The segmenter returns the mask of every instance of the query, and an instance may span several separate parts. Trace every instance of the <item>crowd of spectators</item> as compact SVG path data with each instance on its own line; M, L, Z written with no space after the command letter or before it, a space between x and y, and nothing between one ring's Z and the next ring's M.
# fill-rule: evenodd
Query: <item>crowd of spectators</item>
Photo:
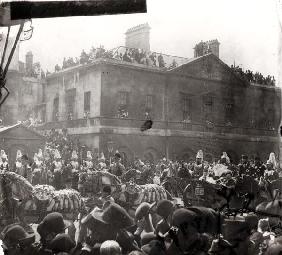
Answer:
M242 78L247 81L251 83L253 83L270 86L275 86L275 80L274 76L271 76L269 75L265 77L261 73L257 72L253 73L255 72L248 70L244 71L241 67L237 66L231 65L231 68Z
M67 68L79 65L80 64L88 64L99 58L110 58L128 62L132 63L136 63L155 67L172 69L178 66L176 59L172 59L171 63L166 63L163 55L153 52L148 52L142 49L136 49L130 48L120 47L116 50L107 50L103 47L105 46L101 46L97 48L92 47L88 53L82 50L80 57L73 58L73 57L64 58L62 66L55 64L55 72L58 72Z
M97 48L92 47L88 53L83 50L82 51L80 57L75 57L75 59L72 57L64 58L62 65L63 66L56 64L55 68L55 72L66 69L71 67L76 66L80 64L88 64L98 58L112 58L113 56L112 51L109 51L104 48L104 46L101 46Z

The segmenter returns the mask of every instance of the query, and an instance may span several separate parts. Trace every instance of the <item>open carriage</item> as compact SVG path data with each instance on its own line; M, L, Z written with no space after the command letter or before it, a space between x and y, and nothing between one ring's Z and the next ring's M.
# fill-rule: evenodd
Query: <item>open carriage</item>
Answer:
M12 172L0 172L0 194L1 198L0 203L0 223L1 227L5 227L8 223L21 222L25 224L38 223L50 212L59 212L63 214L64 218L73 221L78 220L78 215L86 213L85 206L81 196L78 191L72 190L73 189L55 190L52 186L46 185L41 185L33 186L23 177Z

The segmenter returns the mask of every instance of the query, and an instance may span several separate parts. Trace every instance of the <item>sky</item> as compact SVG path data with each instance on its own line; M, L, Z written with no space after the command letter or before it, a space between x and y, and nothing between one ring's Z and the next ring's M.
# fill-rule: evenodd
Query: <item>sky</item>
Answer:
M24 60L26 52L32 50L34 57L34 61L40 61L43 70L53 71L56 64L62 65L63 57L78 57L83 49L87 51L93 46L105 45L106 50L125 45L125 33L128 28L139 24L148 22L151 28L150 34L151 50L177 56L192 58L194 45L201 41L216 39L220 42L220 58L229 65L235 63L243 68L258 71L265 75L274 75L277 81L279 72L278 57L281 35L281 28L279 24L279 11L277 7L282 0L175 0L147 0L147 13L139 14L113 15L86 17L71 17L44 19L33 19L34 30L32 38L28 41L22 42L20 46L20 59Z

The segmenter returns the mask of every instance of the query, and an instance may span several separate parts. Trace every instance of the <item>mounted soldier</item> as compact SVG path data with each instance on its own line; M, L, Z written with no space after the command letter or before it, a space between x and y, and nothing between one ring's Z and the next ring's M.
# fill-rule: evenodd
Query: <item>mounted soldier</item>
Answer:
M41 164L38 158L38 154L36 152L34 155L33 161L34 159L33 167L32 184L35 185L41 184L42 174Z
M42 163L42 183L45 184L52 185L53 183L53 174L51 170L52 166L52 164L49 152L47 147L45 147L44 152Z
M16 155L15 170L16 173L22 176L24 176L24 168L22 162L22 152L19 150L18 150Z
M1 150L1 157L0 170L5 171L9 171L9 167L8 158L4 150Z
M91 171L93 170L93 165L91 151L87 151L86 164L87 169Z
M245 175L249 175L251 170L251 168L250 170L251 166L248 160L248 156L246 155L242 155L241 158L241 164L240 162L238 166L239 170L239 176Z
M105 157L103 152L102 151L100 158L98 160L99 164L98 162L98 170L103 171L101 170L105 170L107 166L105 162Z
M253 176L257 179L259 180L262 176L263 178L266 169L265 165L261 161L259 156L256 156L254 160L254 164L252 166L253 172Z
M71 163L71 172L69 177L72 184L72 188L74 189L76 189L78 188L79 174L79 165L77 152L75 150L72 152Z
M121 154L117 151L114 156L114 162L110 167L110 172L115 175L118 176L122 176L125 172L125 168L121 162Z
M203 158L203 151L201 150L200 149L197 153L196 158L196 162L193 164L192 169L192 175L193 177L199 179L202 175L203 177L204 171L204 167L205 169Z
M61 156L57 148L54 153L54 160L52 164L53 174L54 172L54 178L53 183L55 188L57 189L61 189L62 183L62 166L63 168Z

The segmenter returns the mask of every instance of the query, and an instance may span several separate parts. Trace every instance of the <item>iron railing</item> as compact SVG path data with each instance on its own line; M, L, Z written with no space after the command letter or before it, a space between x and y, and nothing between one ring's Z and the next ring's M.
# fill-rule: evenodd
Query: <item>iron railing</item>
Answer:
M222 134L226 134L251 135L270 136L274 136L278 135L278 130L271 128L257 128L237 126L223 125L224 124L208 125L207 123L199 122L189 122L191 123L184 122L168 121L158 120L154 120L152 129L155 130L187 131L208 132L218 133ZM53 122L48 122L44 124L37 127L38 130L60 129L65 128L83 128L99 126L107 127L139 128L141 127L145 120L140 119L128 118L124 118L124 119L112 117L100 116L102 117L96 117L80 119L59 121Z

